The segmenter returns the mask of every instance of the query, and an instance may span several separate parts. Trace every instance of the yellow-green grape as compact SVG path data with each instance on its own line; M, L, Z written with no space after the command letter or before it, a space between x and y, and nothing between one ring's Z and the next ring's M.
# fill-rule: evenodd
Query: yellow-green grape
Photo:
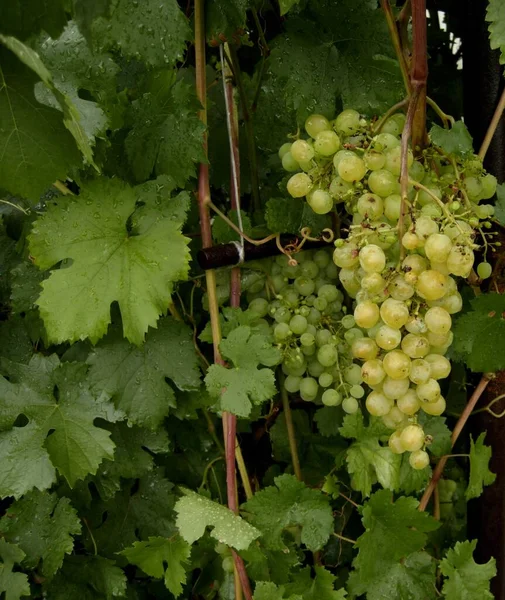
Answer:
M380 311L378 305L370 301L366 301L357 305L354 311L354 318L357 325L362 328L367 329L371 328L379 321L380 315Z
M417 450L419 451L412 452L409 457L409 462L412 468L416 470L421 470L425 468L429 465L430 459L429 461L429 456L427 452L423 450Z
M322 402L325 406L331 406L329 407L338 406L342 403L342 398L341 394L337 391L333 389L328 389L323 393L321 398Z
M359 261L359 253L357 245L353 242L345 242L341 245L336 247L333 254L333 260L336 265L341 268L348 268L353 267L357 265Z
M420 409L421 403L414 389L408 389L404 395L397 399L397 405L400 411L406 415L411 416L415 415Z
M351 348L351 352L353 357L360 360L367 361L376 358L379 352L379 350L375 341L367 337L363 337L355 340L352 344Z
M412 382L417 385L428 381L432 377L436 379L433 375L430 362L425 359L418 359L412 360L411 367L411 371L409 377ZM438 355L432 355L435 356L440 356Z
M372 359L365 362L362 367L361 372L362 378L365 383L370 386L375 386L379 384L383 381L386 376L386 374L382 365L382 361L379 359Z
M353 184L345 181L340 177L336 177L332 179L330 184L329 191L330 194L336 202L341 202L345 201L349 197L350 197L354 189Z
M387 133L392 135L396 137L400 136L404 126L406 118L404 114L400 113L396 113L387 119L380 129L381 133Z
M326 214L330 212L333 208L333 200L331 196L327 190L317 189L311 192L310 192L307 198L307 201L309 205L316 214Z
M405 448L403 446L401 439L401 431L395 431L390 436L388 441L388 445L391 450L394 454L401 454L405 452Z
M403 352L412 359L421 359L425 357L430 351L430 344L427 338L423 336L415 334L409 333L402 339L401 346Z
M341 112L336 118L334 124L336 131L346 136L350 136L356 133L360 130L360 115L356 110L348 109Z
M400 344L402 337L400 330L392 328L386 325L382 325L378 330L375 337L375 341L378 346L384 350L390 351L397 347Z
M409 177L413 180L419 182L421 182L425 175L425 172L424 167L421 162L416 161L415 160L409 170Z
M478 276L482 279L486 279L490 277L492 273L493 269L491 264L487 262L482 262L478 264L477 268L477 272Z
M333 375L330 373L324 372L319 376L318 381L319 385L324 388L326 388L330 386L333 382Z
M405 328L409 333L418 334L424 334L428 332L428 329L424 320L421 316L417 315L411 315L406 323Z
M314 148L307 141L299 139L292 143L290 151L294 159L300 163L309 162L314 156Z
M327 118L322 115L318 114L312 114L306 119L305 124L305 129L310 137L315 138L321 132L327 130L331 130L331 125Z
M454 222L456 223L451 223L444 227L444 233L453 240L457 240L462 235L469 238L473 237L473 230L471 226L465 221L459 219Z
M293 158L292 153L288 151L283 155L282 160L282 165L284 169L288 172L295 172L299 170L300 170L300 166L298 162Z
M453 246L452 240L447 235L438 233L433 233L427 238L424 246L424 250L426 255L430 261L438 262L442 262L446 261Z
M437 380L430 378L427 382L417 385L416 392L419 398L423 402L436 402L441 392L440 386Z
M479 178L472 176L464 178L463 185L467 193L470 200L477 200L480 196L482 194L483 188L481 181Z
M284 388L290 393L295 393L299 391L300 389L300 385L302 378L299 376L289 375L285 377L284 384Z
M465 245L458 244L452 248L447 259L447 267L450 273L463 277L468 277L473 266L475 257L472 249Z
M409 318L409 310L405 303L399 300L396 300L392 298L388 298L382 303L380 310L380 315L385 324L394 329L401 329L407 322Z
M446 402L442 395L434 402L421 402L421 409L427 414L434 416L440 416L445 412L446 408Z
M392 350L385 355L383 359L383 366L387 375L393 379L401 379L406 378L410 375L411 360L403 351L397 350Z
M361 285L362 289L372 294L378 293L384 289L386 285L386 282L382 276L378 273L372 273L365 275L361 281Z
M380 133L373 138L373 147L378 150L388 151L398 146L400 146L401 142L396 136L389 133Z
M366 167L364 161L356 155L354 154L351 156L345 156L339 161L338 168L338 174L344 181L351 182L361 181L365 175L366 171Z
M372 172L368 179L368 185L371 191L384 198L398 192L398 178L394 176L391 172L385 169L381 169Z
M342 405L343 410L348 414L355 414L359 409L359 404L357 400L353 397L348 397L343 400Z
M281 160L285 155L286 154L290 151L291 147L292 144L289 142L283 144L282 145L279 149L278 154L278 155Z
M427 270L419 274L416 284L416 291L421 297L427 300L436 300L443 297L447 291L448 284L447 281L447 277L443 274L434 270Z
M359 253L359 263L366 273L379 273L384 270L386 262L386 257L384 251L378 246L374 244L369 244L361 249Z
M388 375L382 383L382 393L390 399L395 400L406 394L410 386L410 382L408 378L397 379L393 379Z
M396 176L400 176L401 168L401 146L397 146L389 150L385 153L386 159L385 168ZM413 164L414 160L413 154L410 149L408 152L408 165L409 169Z
M400 437L402 445L406 451L413 452L419 450L424 446L425 440L425 435L423 429L418 425L409 425L401 431L401 435Z
M423 257L417 254L413 254L408 256L403 260L402 264L402 268L406 273L411 272L415 273L417 276L428 269L428 261Z
M425 185L426 190L420 190L418 196L417 194L417 199L420 205L423 206L436 202L435 197L440 200L442 197L442 192L438 186L431 184L427 184L429 185Z
M333 160L333 164L336 170L338 170L339 165L341 161L345 158L349 158L356 157L355 153L349 150L340 150L334 155Z
M409 299L414 295L415 291L414 287L406 281L404 275L396 275L391 281L388 286L389 293L394 300L398 300L404 302Z
M385 155L381 152L375 151L377 150L370 149L364 155L363 159L367 168L368 169L373 171L381 169L385 166L386 159Z
M367 218L371 220L376 220L380 218L383 214L384 210L384 203L381 197L375 194L369 193L365 193L358 199L357 206L358 213L362 216Z
M492 198L496 192L497 186L497 179L491 174L486 174L482 179L481 177L481 182L482 190L479 198L486 200Z
M384 415L382 418L384 425L390 429L398 429L405 426L408 422L406 416L399 410L397 406L393 406L387 415Z
M290 178L287 183L287 190L290 195L295 198L303 197L307 195L311 190L312 186L312 180L307 174L303 173L297 173Z
M329 130L319 132L317 135L314 142L314 149L316 152L318 154L326 157L331 156L337 152L340 146L340 139L335 132L330 130Z
M384 214L386 218L393 222L397 222L400 216L401 202L401 196L398 194L391 194L385 198L384 203Z
M452 323L452 319L448 311L441 307L436 306L429 309L424 316L425 323L430 331L436 334L447 334L451 329Z
M424 360L430 365L430 370L431 378L436 379L434 380L444 379L449 376L451 369L451 364L449 360L445 357L439 354L428 354Z
M367 397L365 403L368 411L371 415L379 417L383 416L389 413L394 404L393 400L390 399L380 392L372 391Z

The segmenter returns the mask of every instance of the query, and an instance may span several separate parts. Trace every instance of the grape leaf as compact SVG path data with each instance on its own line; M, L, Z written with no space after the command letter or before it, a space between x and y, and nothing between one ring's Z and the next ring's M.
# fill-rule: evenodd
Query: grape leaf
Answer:
M117 94L116 76L120 68L108 54L92 54L83 35L79 32L76 23L71 21L67 25L58 40L45 35L40 36L35 47L43 63L51 73L54 86L72 102L79 114L82 128L91 145L93 145L95 136L103 137L107 128L114 129L121 125L121 115L123 108L120 101L121 96ZM45 104L58 108L58 101L49 89L44 89L40 83L36 85L36 98ZM86 93L94 99L81 98Z
M303 600L302 596L298 594L286 596L284 586L278 586L271 582L258 581L256 584L254 594L254 600Z
M280 12L281 16L286 14L292 8L296 5L299 4L300 0L279 0Z
M441 127L435 124L430 130L430 137L433 143L441 148L445 152L450 155L455 155L463 157L467 157L473 153L473 140L465 124L461 121L456 121L450 130Z
M147 541L135 542L133 546L124 550L120 553L126 557L130 563L135 564L147 574L156 578L164 578L165 586L176 598L184 591L182 585L186 580L186 570L184 565L188 563L191 552L190 546L181 538L169 539L161 537L150 537Z
M65 179L70 169L81 161L75 142L63 125L60 112L42 105L36 101L33 89L37 79L33 72L18 61L10 51L0 48L0 153L2 157L0 164L0 187L34 201L38 201L41 194L57 179Z
M336 436L339 432L339 428L342 426L343 416L345 414L341 408L337 407L323 407L318 409L314 417L314 420L317 424L320 434L326 437Z
M236 33L238 29L245 29L247 20L246 11L253 4L252 0L216 0L206 4L205 23L206 23L207 37L210 39L223 36L230 42L232 37Z
M182 81L175 82L175 73L166 70L150 78L142 97L132 102L130 118L133 125L125 141L126 152L136 181L146 181L153 173L170 175L178 187L183 187L188 179L196 175L195 164L206 160L202 145L204 128L196 113L200 107L192 87Z
M175 509L177 516L176 524L183 539L191 545L203 536L207 527L212 527L211 535L220 542L239 550L246 550L253 540L257 539L261 533L258 529L243 520L240 516L236 515L226 507L215 502L190 490L182 489L184 495L176 502Z
M46 87L53 95L56 101L59 105L63 113L63 121L66 127L74 138L77 145L87 162L95 167L97 171L99 170L93 160L93 153L90 142L83 127L81 116L77 108L70 97L59 90L55 85L51 74L41 60L38 54L32 49L15 38L0 35L0 41L13 52L22 62L36 73Z
M317 490L310 489L291 475L285 474L274 479L276 486L270 486L258 492L242 506L249 521L262 532L262 537L267 547L273 550L282 550L286 547L282 538L283 532L288 527L297 525L301 527L301 541L312 551L320 550L328 540L333 528L333 517L328 497Z
M414 494L425 488L431 476L431 468L428 466L423 469L418 470L411 467L409 460L409 453L403 453L400 470L400 475L399 490L401 490L407 494Z
M258 320L257 314L247 309L243 311L241 308L229 307L223 307L219 314L222 337L226 337L235 329L240 326L250 326L252 331L255 332L254 322ZM209 321L205 326L202 332L198 336L200 340L208 343L212 343L212 333L211 324Z
M11 270L11 304L13 311L18 314L28 312L34 309L36 301L41 291L40 283L45 279L45 274L38 269L31 261L23 261Z
M212 225L212 235L216 243L222 244L240 240L239 234L232 229L223 219L217 218ZM245 212L241 210L242 230L246 235L251 235L252 227L249 217ZM238 215L236 210L230 210L227 215L230 220L238 227L240 228L238 220Z
M470 437L470 466L469 483L465 495L467 500L478 497L483 493L483 486L493 484L496 479L496 474L489 471L489 463L492 453L492 449L484 444L486 433L482 432L475 442Z
M472 299L470 303L472 309L456 319L453 329L454 335L454 343L452 348L456 358L463 361L473 372L494 372L505 368L505 295L494 293L486 293Z
M77 555L66 558L62 569L55 577L47 588L46 597L52 600L68 600L72 598L83 600L112 600L125 597L127 580L122 570L116 566L114 561L98 556L89 556Z
M399 484L401 461L401 455L393 454L389 447L380 445L379 436L375 426L364 427L362 412L351 415L347 415L344 419L344 423L340 430L341 436L356 439L348 448L346 458L353 488L360 492L365 496L369 496L373 485L377 480L385 489L396 490Z
M490 45L492 49L500 49L500 64L505 64L505 8L503 4L500 0L488 0L486 19L489 24L488 28L489 32Z
M505 184L502 183L497 185L495 208L494 219L500 224L505 226Z
M67 498L59 498L54 494L50 494L46 492L33 491L11 505L0 521L0 533L7 541L11 542L15 540L25 555L23 563L30 568L36 568L39 561L43 561L41 572L46 577L52 577L62 565L65 554L71 553L74 546L73 535L79 534L81 530L81 523Z
M293 582L285 586L287 593L295 594L299 594L303 600L344 600L347 595L345 589L334 590L334 584L336 577L322 566L314 566L315 577L312 576L311 569L308 565L297 573L293 574Z
M189 254L187 244L189 240L182 235L179 223L165 217L142 219L133 232L128 231L128 220L134 211L137 199L136 190L118 180L101 178L90 182L82 189L79 198L62 198L50 206L45 214L36 221L29 237L30 251L40 269L48 269L65 259L72 259L72 263L52 272L42 285L43 290L37 302L50 341L57 343L89 338L94 344L104 335L111 320L110 305L117 300L121 312L124 334L132 343L141 344L149 326L154 327L170 300L174 282L187 277Z
M10 544L5 540L0 538L0 557L2 561L0 564L0 593L5 593L5 600L19 600L20 597L30 596L30 587L27 576L25 574L13 571L14 564L22 562L25 556L23 552L18 546Z
M424 433L430 436L434 439L428 446L429 451L436 456L442 456L450 453L451 449L451 432L446 424L446 418L437 416L430 416L424 413L419 415L419 424L423 426Z
M195 350L190 329L184 324L167 317L160 320L157 329L149 330L145 344L140 347L130 344L114 331L93 350L87 361L90 366L89 382L93 391L113 398L118 409L124 412L131 423L154 429L160 425L170 408L176 408L175 396L173 390L167 383L166 378L170 379L180 390L194 390L200 386L199 360Z
M437 529L441 524L426 513L418 511L418 502L412 497L399 497L396 502L392 502L392 494L385 489L374 493L361 510L363 524L366 530L358 539L356 545L359 552L353 563L354 570L350 579L350 587L353 593L360 594L372 589L378 581L383 585L388 585L384 579L399 562L422 550L427 541L426 533ZM428 567L426 557L417 556L410 567L412 569L424 565L432 575L434 585L434 568ZM402 568L397 571L398 580L393 585L405 585L404 580L416 575L415 573L407 574Z
M489 588L490 581L496 574L496 562L494 557L484 564L478 564L474 561L473 554L476 547L477 540L456 543L453 549L449 549L445 557L440 564L440 569L445 578L442 590L447 600L473 600L477 598L490 600L494 597Z
M23 40L38 32L43 29L53 36L57 37L62 30L67 21L66 9L67 5L66 0L11 0L7 2L0 3L0 21L3 33L17 37Z
M65 477L71 487L89 473L95 473L103 458L112 458L114 445L110 439L110 433L94 425L94 419L115 420L113 407L105 400L95 400L83 382L85 375L85 365L74 363L59 364L57 356L47 357L35 354L28 366L11 364L7 370L9 381L0 377L0 396L2 405L0 413L0 495L18 498L32 488L47 489L56 479L55 468ZM24 415L28 422L23 426L15 426L19 415Z
M298 566L300 561L297 548L291 543L283 550L270 550L258 542L252 544L248 549L240 553L246 564L247 573L253 581L270 581L279 584L286 584L289 580L289 576L294 567Z
M220 349L224 357L231 360L234 368L227 368L218 364L214 364L208 369L205 381L208 393L219 402L220 410L226 410L238 416L246 417L250 414L253 404L257 405L272 398L276 392L274 372L268 368L259 369L258 365L273 366L280 361L280 353L264 335L251 333L251 328L247 326L242 326L233 330L220 344Z
M267 201L265 216L267 225L270 231L277 233L289 233L298 234L303 227L308 227L312 236L318 236L324 228L331 227L331 218L327 215L318 215L312 211L304 199L286 198L272 198Z

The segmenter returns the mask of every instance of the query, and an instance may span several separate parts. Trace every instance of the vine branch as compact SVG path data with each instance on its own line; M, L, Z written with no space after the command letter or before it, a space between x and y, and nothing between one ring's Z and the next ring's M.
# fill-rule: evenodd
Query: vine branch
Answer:
M502 93L498 104L479 151L478 155L481 160L484 160L485 157L500 121L505 110L505 88Z
M299 481L302 481L302 476L298 453L296 438L296 435L292 418L292 414L287 391L284 385L285 378L283 373L279 369L279 384L286 424L294 474Z

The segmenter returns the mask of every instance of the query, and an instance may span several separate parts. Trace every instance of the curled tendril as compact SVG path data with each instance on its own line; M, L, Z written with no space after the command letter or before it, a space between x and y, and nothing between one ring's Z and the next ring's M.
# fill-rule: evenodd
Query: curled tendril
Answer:
M317 238L315 237L311 237L310 234L311 231L309 227L305 227L301 229L300 233L303 239L303 240L299 246L299 248L307 241L320 241L322 240L328 243L332 242L334 239L334 232L330 228L326 228L322 230L321 236Z

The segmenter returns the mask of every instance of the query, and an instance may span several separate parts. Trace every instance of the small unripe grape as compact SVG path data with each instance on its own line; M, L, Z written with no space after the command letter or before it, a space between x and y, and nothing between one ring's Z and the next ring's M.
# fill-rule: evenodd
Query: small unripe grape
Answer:
M383 321L390 327L394 329L401 329L407 322L409 318L409 310L405 303L401 301L389 298L382 303L380 310L380 315Z
M305 401L313 401L317 395L318 389L318 384L316 380L312 377L306 377L300 380L300 394L301 398Z
M388 445L391 450L394 454L401 454L405 452L405 448L403 446L401 439L401 431L395 431L390 436L388 441Z
M357 359L365 361L371 360L377 357L379 350L375 341L367 337L364 337L357 339L352 343L351 350L352 356Z
M432 262L445 262L447 259L454 243L452 241L446 234L434 233L427 238L424 248L426 255Z
M362 159L353 154L353 155L342 158L338 165L338 175L345 181L350 182L361 181L365 175L366 171L366 167Z
M391 400L395 400L406 394L408 390L410 385L410 381L408 378L398 379L394 379L388 376L387 376L382 383L382 393Z
M281 160L285 155L285 154L289 152L291 148L291 143L287 142L289 143L285 143L279 148L278 155Z
M400 379L407 378L410 372L411 360L405 353L399 350L392 350L385 355L383 359L383 366L387 375L393 379Z
M406 415L411 416L417 413L420 408L421 403L414 389L408 389L404 395L397 399L397 405L400 411Z
M317 360L325 367L329 367L336 363L338 357L338 353L336 348L331 344L326 344L321 346L317 353Z
M295 172L301 169L299 164L294 158L291 153L291 152L288 151L283 155L282 160L282 165L284 169L288 172Z
M292 156L297 162L302 163L310 161L314 156L314 149L311 144L304 140L299 139L294 142L293 143L290 150Z
M380 417L385 415L389 413L394 404L393 401L388 398L383 394L379 392L373 391L367 396L365 403L368 411L371 415Z
M447 290L447 277L441 273L433 270L428 270L419 274L416 286L417 293L423 298L427 300L436 300L444 296Z
M443 356L438 354L430 354L425 357L426 362L429 364L430 368L431 377L436 380L443 379L449 376L451 369L451 364L449 360Z
M380 315L379 307L374 303L370 301L366 301L357 305L354 311L354 318L358 326L363 328L368 329L372 327L379 321Z
M350 136L356 133L360 130L360 117L358 112L352 109L346 109L339 114L335 120L334 125L335 129L339 132L346 136Z
M306 119L305 124L305 129L310 137L315 138L321 132L327 130L331 130L331 124L325 116L318 114L312 114Z
M300 388L300 384L302 379L298 376L289 375L285 378L284 385L285 389L290 393L294 393L298 392Z
M446 402L443 396L439 396L435 402L421 402L421 409L427 414L434 416L439 416L443 414L446 409Z
M482 279L486 279L490 277L492 273L493 269L491 264L487 262L482 262L477 265L477 272L478 276Z
M414 359L411 364L411 371L409 377L411 381L415 384L420 384L425 383L432 377L436 379L433 375L430 363L425 359Z
M330 386L333 382L333 377L331 373L327 373L325 372L320 375L318 379L318 382L321 387L326 388Z
M307 199L309 205L316 214L327 214L332 210L334 205L333 200L330 194L325 190L317 189L310 192Z
M333 131L329 130L325 130L318 133L315 139L314 144L314 149L319 155L327 157L332 155L336 153L340 146L340 140L337 134Z
M312 180L307 174L303 173L297 173L290 178L287 183L287 190L290 195L295 198L303 197L307 195L310 191L312 187Z
M381 383L384 379L386 375L380 359L372 359L365 362L362 367L361 372L362 377L364 382L371 386L375 386Z
M386 325L382 325L377 332L375 337L375 341L377 345L381 348L385 350L392 350L400 344L402 336L400 330L394 329Z
M339 406L342 402L342 398L341 394L337 391L333 389L328 389L323 393L321 398L322 402L325 406L333 407L334 406Z
M435 402L441 394L440 386L435 379L431 378L427 382L417 385L416 392L419 398L423 402Z
M386 262L386 257L383 250L378 245L370 244L361 249L359 253L359 262L362 268L368 273L379 273L384 270Z
M353 397L348 397L343 400L342 405L343 410L348 414L355 414L359 409L359 404L357 400Z
M371 173L368 179L368 186L372 192L384 198L397 192L398 184L398 178L394 176L391 172L385 169L379 169Z
M423 429L418 425L409 425L403 429L401 433L401 442L406 451L414 452L421 449L425 442L425 435Z
M416 470L421 470L425 468L429 465L430 460L427 452L423 450L417 450L419 451L412 452L409 457L409 462L412 468Z

